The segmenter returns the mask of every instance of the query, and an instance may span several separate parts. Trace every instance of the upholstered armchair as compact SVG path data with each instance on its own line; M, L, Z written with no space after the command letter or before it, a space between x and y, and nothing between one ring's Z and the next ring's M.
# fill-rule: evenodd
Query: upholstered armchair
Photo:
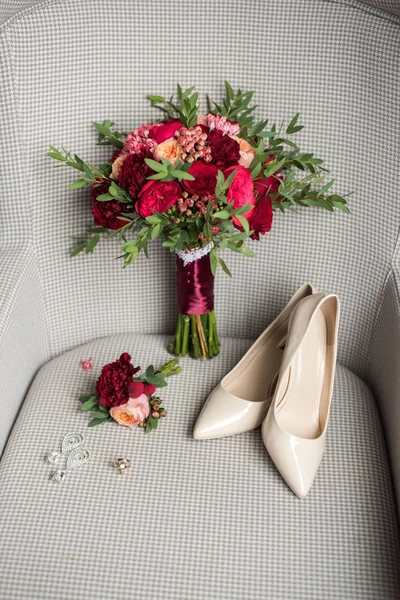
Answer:
M399 192L400 127L399 100L400 3L395 0L202 0L2 0L0 35L0 443L0 599L5 600L119 600L134 599L275 600L394 600L400 598L400 538L397 507L400 500L400 203ZM144 99L148 93L171 93L177 84L196 85L201 95L220 96L225 78L238 87L255 89L260 112L280 121L300 111L306 128L298 135L303 147L316 149L336 178L338 192L349 193L350 216L309 209L275 217L273 229L260 243L250 243L257 257L227 256L234 278L218 273L215 294L222 353L211 361L182 360L185 373L172 379L163 396L170 415L158 432L147 435L108 424L90 430L79 408L79 390L92 388L102 365L127 351L141 364L164 362L176 317L174 258L157 243L146 257L123 271L114 242L100 244L92 255L69 258L73 235L84 231L90 220L90 200L84 190L67 191L72 173L56 167L46 155L49 144L70 149L93 162L110 157L108 148L96 147L92 122L111 118L123 129L156 117ZM193 425L208 394L304 281L339 294L342 306L338 365L326 453L310 494L300 501L283 482L265 450L259 430L224 439L201 442L192 438ZM60 485L49 480L51 468L43 459L71 431L83 432L92 459ZM119 455L133 459L130 475L121 478L109 463ZM84 372L79 361L91 358L94 369Z

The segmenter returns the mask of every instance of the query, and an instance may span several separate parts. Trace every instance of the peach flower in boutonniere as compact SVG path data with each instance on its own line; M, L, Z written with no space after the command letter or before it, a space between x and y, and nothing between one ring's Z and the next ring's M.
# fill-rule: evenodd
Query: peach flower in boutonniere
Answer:
M144 393L136 398L130 398L126 404L120 406L114 407L110 409L110 416L118 423L132 428L136 427L148 417L150 412L150 405L148 396Z

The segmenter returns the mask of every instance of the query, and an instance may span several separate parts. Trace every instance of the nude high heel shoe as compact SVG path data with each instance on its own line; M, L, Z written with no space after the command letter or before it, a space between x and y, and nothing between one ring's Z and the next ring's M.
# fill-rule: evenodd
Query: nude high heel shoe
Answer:
M280 372L270 410L262 426L263 441L275 465L289 486L298 497L305 497L312 485L323 455L333 387L337 352L337 339L340 307L338 297L333 294L317 293L300 301L292 313L289 323L286 346L283 354Z
M224 377L219 385L212 391L205 404L195 426L193 434L195 439L205 439L229 436L251 430L261 425L267 413L271 401L281 362L289 318L291 313L300 300L309 296L313 293L311 285L305 283L295 294L282 312L261 335L251 347L236 366Z

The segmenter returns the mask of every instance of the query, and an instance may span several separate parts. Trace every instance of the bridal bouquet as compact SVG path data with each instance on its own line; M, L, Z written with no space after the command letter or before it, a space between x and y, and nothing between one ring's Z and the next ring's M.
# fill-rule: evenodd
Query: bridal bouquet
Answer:
M269 124L268 120L254 121L253 91L234 91L229 83L225 82L226 96L220 104L208 100L208 111L200 114L198 94L193 88L183 90L178 84L177 97L148 96L152 106L162 111L164 120L142 125L128 132L118 132L110 120L93 124L98 133L98 144L116 148L108 162L95 167L74 154L51 146L48 156L79 171L79 178L70 185L70 191L87 186L91 190L93 225L80 237L71 257L83 251L91 254L101 237L120 239L124 267L131 265L142 250L147 255L149 242L162 237L162 245L177 255L177 295L179 311L176 333L169 349L173 354L185 356L188 352L194 357L212 357L219 353L219 344L214 309L213 281L218 265L230 276L229 270L219 252L226 249L251 257L255 255L244 243L249 238L257 240L271 229L274 211L284 212L299 207L319 207L332 212L336 209L349 213L344 197L329 192L334 180L326 182L322 159L301 151L290 137L302 129L297 113L286 127Z

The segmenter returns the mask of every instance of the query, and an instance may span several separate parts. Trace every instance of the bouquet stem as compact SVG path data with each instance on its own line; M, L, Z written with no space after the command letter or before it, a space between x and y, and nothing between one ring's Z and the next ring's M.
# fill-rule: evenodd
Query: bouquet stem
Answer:
M210 254L213 245L209 244L208 246L178 253L177 260L177 270L176 277L178 306L179 310L177 326L174 338L168 348L171 353L177 356L185 356L189 354L194 358L211 358L219 353L219 346L214 309L214 276L211 271Z
M201 315L178 315L178 321L175 336L168 348L171 353L177 356L185 356L189 354L194 358L201 358L205 359L215 357L219 352L219 348L220 344L217 333L215 314L214 310Z

